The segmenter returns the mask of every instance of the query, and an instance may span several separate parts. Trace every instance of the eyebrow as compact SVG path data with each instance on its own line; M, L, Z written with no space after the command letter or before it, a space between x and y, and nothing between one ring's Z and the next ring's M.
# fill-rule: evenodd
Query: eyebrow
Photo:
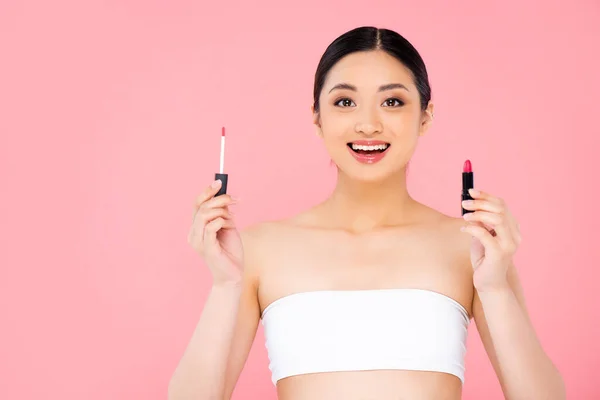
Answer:
M381 92L393 89L402 89L408 91L409 91L407 87L405 85L398 83L392 83L384 85L383 85L379 87L378 92ZM356 86L346 83L341 83L332 87L332 89L328 92L330 93L335 90L338 89L345 89L349 90L354 91L356 92L357 90Z

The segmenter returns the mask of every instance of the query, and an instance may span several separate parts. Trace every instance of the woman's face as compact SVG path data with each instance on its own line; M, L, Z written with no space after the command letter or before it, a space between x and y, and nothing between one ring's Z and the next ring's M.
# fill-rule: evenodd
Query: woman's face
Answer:
M402 171L411 157L416 147L418 137L426 131L431 119L432 104L424 114L420 107L420 98L411 73L404 65L395 58L382 51L351 53L342 59L330 70L320 95L320 114L314 114L314 121L332 159L343 173L354 179L366 181L377 181Z

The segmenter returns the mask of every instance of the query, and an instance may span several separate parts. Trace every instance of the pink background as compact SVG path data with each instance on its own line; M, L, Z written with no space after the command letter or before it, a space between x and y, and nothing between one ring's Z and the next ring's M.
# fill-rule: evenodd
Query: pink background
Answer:
M598 114L600 86L600 4L596 1L493 2L397 1L351 4L345 1L264 2L258 5L189 1L3 1L0 5L0 235L0 399L165 399L168 381L199 317L209 285L207 270L186 242L194 197L211 181L218 167L220 126L229 128L226 167L230 177L230 192L242 198L237 210L240 226L293 213L324 197L335 181L327 155L314 135L310 115L314 70L325 47L338 35L361 24L393 28L413 42L428 64L437 109L435 126L422 140L410 169L410 189L415 197L447 213L459 215L460 168L465 157L473 160L477 186L505 198L523 226L524 239L517 260L532 317L544 346L563 372L571 399L600 398L600 350L598 210ZM468 347L465 399L502 399L498 384L472 324ZM261 328L233 398L237 399L274 399Z

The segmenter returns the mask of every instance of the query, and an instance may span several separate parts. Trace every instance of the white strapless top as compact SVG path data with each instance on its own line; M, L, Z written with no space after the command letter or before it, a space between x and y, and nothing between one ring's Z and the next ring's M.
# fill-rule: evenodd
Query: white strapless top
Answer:
M407 370L444 372L457 376L464 384L464 360L468 327L470 320L467 312L461 304L449 297L433 291L418 289L377 289L373 290L325 290L297 293L285 296L268 305L261 316L273 385L283 378L296 375L321 372L375 370Z

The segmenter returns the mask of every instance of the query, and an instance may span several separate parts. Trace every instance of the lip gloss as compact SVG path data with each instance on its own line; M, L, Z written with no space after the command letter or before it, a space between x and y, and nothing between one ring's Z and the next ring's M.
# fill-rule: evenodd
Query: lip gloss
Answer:
M473 177L472 166L470 160L466 160L463 167L462 178L462 192L461 197L462 201L467 200L473 200L468 190L474 187L474 181ZM472 210L465 210L461 205L462 214L473 212Z
M225 137L225 127L222 127L221 144L220 160L220 164L219 173L215 173L215 180L219 180L222 182L221 186L219 190L214 197L226 194L227 189L228 175L224 173L224 159Z
M390 146L389 143L383 141L377 140L357 140L348 144L348 149L355 159L361 163L368 164L373 164L378 162L384 158ZM381 145L387 145L385 150L377 152L361 153L353 150L352 145L372 146Z

